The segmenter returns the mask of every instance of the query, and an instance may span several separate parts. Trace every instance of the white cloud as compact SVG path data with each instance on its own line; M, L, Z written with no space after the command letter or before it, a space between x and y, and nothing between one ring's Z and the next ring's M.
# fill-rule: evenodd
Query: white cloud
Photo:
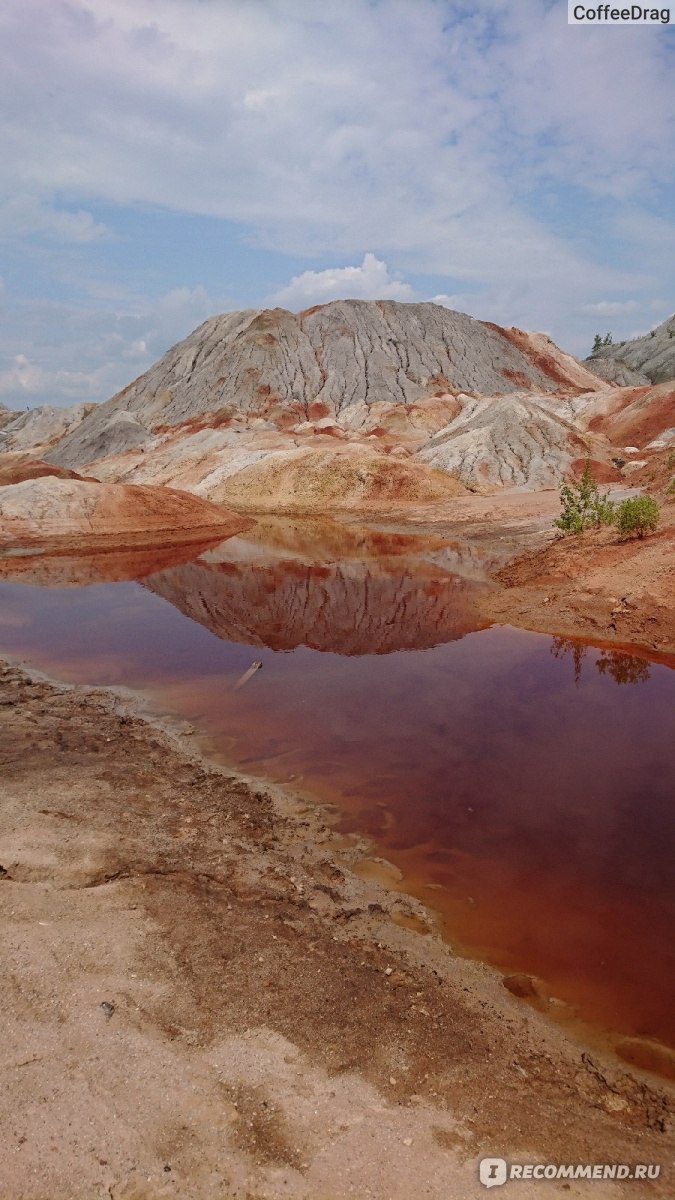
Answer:
M87 206L161 206L178 213L208 215L239 223L253 245L309 259L314 265L278 293L289 306L319 302L347 282L339 271L362 271L351 285L364 284L365 266L333 269L325 263L360 260L367 246L386 267L379 294L411 298L400 276L434 275L454 306L509 324L553 328L559 341L581 350L588 335L588 305L610 296L634 295L641 311L673 288L672 261L664 251L673 227L659 211L675 162L675 76L668 30L643 28L620 31L567 26L563 2L487 0L472 6L456 0L348 0L320 7L312 0L77 0L24 0L0 7L0 186L3 195L32 197L28 205L13 199L0 213L7 228L86 245L106 236ZM199 297L153 318L183 335L181 311L201 320ZM582 220L585 204L600 218L595 233ZM153 329L135 334L151 349L161 340Z
M66 404L108 398L107 383L113 376L110 363L101 363L91 370L69 370L62 367L44 366L30 360L24 355L16 355L12 364L0 372L0 395L9 401L9 408L33 407L39 404Z
M455 311L466 312L470 311L476 300L475 294L467 293L457 293L450 295L444 293L429 297L429 302L434 303Z
M64 209L57 209L39 200L35 196L24 195L12 197L0 203L0 234L15 236L38 234L54 240L67 243L84 244L98 241L108 236L109 232L105 225L96 222L90 213L82 209L71 211Z
M319 271L308 270L292 278L288 285L275 293L269 303L294 310L298 310L337 299L388 299L400 301L411 301L416 298L413 288L399 277L391 275L387 265L369 252L364 255L361 265L341 268L329 268Z
M105 304L76 305L49 301L19 301L7 291L3 325L0 329L0 393L11 408L40 404L70 404L81 401L100 401L108 398L145 370L171 346L186 336L209 315L231 306L226 299L209 296L204 287L199 285L193 289L183 287L174 289L156 299L127 295L122 305L119 296L115 307ZM18 353L14 352L17 344L25 347Z
M63 0L25 0L1 17L6 60L0 77L7 92L1 160L15 187L77 194L122 203L149 203L224 217L249 224L263 243L291 252L351 255L369 245L417 258L416 269L442 271L477 278L533 270L544 255L552 269L578 266L574 248L522 203L523 189L557 178L607 196L631 195L669 173L673 147L673 79L660 44L661 31L631 30L630 38L612 37L614 32L566 26L560 7L540 0L491 0L472 13L458 3L347 0L320 13L309 0L231 1L210 5L182 0L82 0L77 8Z
M35 394L39 389L43 380L43 374L39 368L30 363L26 356L18 353L14 358L12 365L8 368L0 372L0 394L19 393Z
M602 316L606 315L610 316L630 313L635 311L640 307L635 300L621 301L611 301L603 300L596 303L581 305L581 311Z

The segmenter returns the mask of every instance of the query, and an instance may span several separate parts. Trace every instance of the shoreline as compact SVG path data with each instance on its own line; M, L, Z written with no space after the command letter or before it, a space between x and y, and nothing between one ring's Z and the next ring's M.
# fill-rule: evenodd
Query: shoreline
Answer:
M14 666L4 666L0 677L3 709L17 728L3 731L4 750L26 728L40 735L38 750L6 772L15 835L2 847L3 896L12 893L34 938L41 939L34 904L52 898L68 912L85 895L103 903L105 922L126 926L128 901L142 926L144 972L127 968L138 955L130 947L104 1031L125 1024L150 1048L174 1051L186 1072L226 1043L239 1062L243 1038L250 1060L245 1077L270 1056L278 1038L303 1058L303 1082L321 1089L352 1077L369 1092L359 1135L404 1116L414 1136L398 1137L393 1153L398 1173L370 1193L388 1200L404 1194L405 1179L429 1179L430 1196L477 1196L476 1164L480 1151L564 1161L623 1161L664 1161L671 1138L672 1087L664 1080L629 1069L588 1046L509 994L494 969L452 952L422 904L352 870L372 844L357 838L347 851L319 808L279 787L216 765L174 728L139 708L138 696L111 689L64 685ZM328 1133L325 1120L312 1133L314 1152L303 1151L306 1169L288 1147L270 1151L263 1110L273 1105L285 1129L298 1102L297 1085L279 1077L267 1064L263 1080L276 1079L267 1101L246 1099L256 1112L243 1130L238 1107L229 1112L227 1160L264 1196L324 1196L321 1169L348 1131ZM69 1190L50 1176L50 1198L91 1196L94 1180L116 1174L109 1195L123 1197L135 1172L105 1148L106 1169L79 1156ZM197 1178L194 1156L182 1152L183 1190L169 1190L163 1163L147 1196L238 1196ZM227 914L235 910L241 927L236 958L244 978L235 980L213 952ZM93 773L106 796L95 812L80 794ZM39 955L30 972L47 992L55 983ZM26 810L26 776L31 796L57 791L58 809L34 799ZM203 1158L210 1135L201 1125L192 1130ZM34 1187L15 1192L27 1200L44 1196L46 1183ZM73 960L67 986L80 988L82 968ZM360 1150L362 1194L373 1169ZM171 969L157 962L157 942L170 949ZM351 1194L336 1181L332 1167L329 1196ZM322 985L313 996L306 983L316 970ZM664 1178L648 1194L668 1194ZM179 1021L166 1020L171 1009L184 1013ZM128 996L146 990L142 1006ZM142 765L156 756L157 774ZM428 1135L441 1122L442 1138ZM75 1177L90 1181L73 1191ZM42 745L48 732L56 749Z
M469 941L463 941L435 896L442 885L426 881L423 873L411 866L408 855L395 853L375 836L357 827L340 830L340 825L358 820L355 814L349 815L338 799L302 786L299 778L285 783L271 774L256 774L237 765L194 717L165 708L158 693L127 685L95 685L80 681L67 681L7 654L0 654L0 667L4 663L23 671L33 680L80 694L109 697L114 711L123 711L141 720L150 730L163 734L178 753L205 768L237 781L251 792L266 791L280 820L294 822L310 846L329 852L336 867L347 873L358 889L361 883L372 884L378 898L387 897L386 911L396 923L419 934L435 934L451 956L490 974L498 991L503 987L554 1028L592 1052L602 1054L615 1068L625 1062L641 1071L675 1089L675 1049L670 1043L604 1024L579 1012L574 999L560 1000L551 982L520 963L498 964ZM673 666L672 656L655 654L638 647L622 647L592 639L577 639L582 647L635 652L646 661ZM623 1058L623 1046L630 1057Z

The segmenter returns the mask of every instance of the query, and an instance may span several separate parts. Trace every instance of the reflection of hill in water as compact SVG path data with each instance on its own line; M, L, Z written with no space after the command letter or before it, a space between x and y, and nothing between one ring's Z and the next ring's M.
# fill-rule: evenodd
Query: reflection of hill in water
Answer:
M478 627L473 600L486 585L475 578L477 569L470 554L462 564L462 553L455 548L440 549L438 540L398 537L394 546L378 535L362 533L343 548L348 557L335 558L336 545L323 554L316 540L287 549L258 540L235 538L196 561L162 571L143 580L145 586L224 640L288 651L303 644L314 649L346 655L384 654L403 649L423 649L458 638ZM463 565L468 575L459 573Z
M94 553L33 553L0 557L0 580L40 587L83 587L99 584L138 580L194 558L214 543L214 538L200 544L171 545L160 548L144 546L126 550Z
M194 546L139 547L132 551L49 555L36 553L0 559L0 580L57 588L136 580L223 640L287 651L301 645L345 655L383 654L402 649L423 649L458 638L479 626L474 610L474 598L487 586L484 571L496 552L468 542L461 545L437 534L381 531L329 521L267 520L259 520L245 535Z

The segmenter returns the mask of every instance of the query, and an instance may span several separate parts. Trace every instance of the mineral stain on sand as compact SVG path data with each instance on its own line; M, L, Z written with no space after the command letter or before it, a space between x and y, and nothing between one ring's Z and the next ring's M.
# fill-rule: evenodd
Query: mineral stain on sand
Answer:
M163 708L191 721L226 761L337 807L339 830L366 832L402 875L401 885L443 914L447 936L457 948L497 965L508 977L535 976L535 995L553 996L559 1007L624 1037L625 1058L675 1042L675 1004L666 984L675 977L672 931L675 912L673 785L675 778L675 665L505 628L471 631L471 590L482 585L470 557L450 561L434 546L415 556L409 547L340 559L296 540L292 548L270 550L239 540L164 570L137 571L144 581L64 587L0 583L0 649L67 680L144 689Z

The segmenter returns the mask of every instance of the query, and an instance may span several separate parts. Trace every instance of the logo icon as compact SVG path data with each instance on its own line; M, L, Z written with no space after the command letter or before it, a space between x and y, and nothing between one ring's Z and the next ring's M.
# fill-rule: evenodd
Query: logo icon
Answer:
M507 1180L507 1166L506 1161L502 1158L485 1158L480 1161L479 1168L479 1177L481 1184L488 1188L505 1184Z

